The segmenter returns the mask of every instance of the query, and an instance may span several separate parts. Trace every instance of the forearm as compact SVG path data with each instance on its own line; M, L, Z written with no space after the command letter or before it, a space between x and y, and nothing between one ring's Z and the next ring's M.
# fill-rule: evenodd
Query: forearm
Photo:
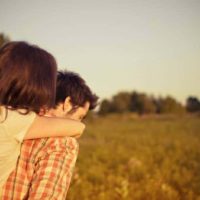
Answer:
M37 116L30 127L25 136L24 139L32 139L46 137L60 137L65 136L76 137L80 136L83 132L85 128L85 125L81 122L70 119L69 119L54 117Z

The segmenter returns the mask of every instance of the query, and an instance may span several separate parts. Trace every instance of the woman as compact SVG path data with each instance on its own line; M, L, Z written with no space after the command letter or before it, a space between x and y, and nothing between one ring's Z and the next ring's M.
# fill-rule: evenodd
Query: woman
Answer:
M83 123L68 119L48 117L43 116L49 108L54 107L55 101L56 76L57 72L57 65L53 56L46 51L36 46L23 42L9 42L0 49L0 116L1 120L0 127L0 195L1 198L1 188L6 181L10 173L15 169L17 160L20 153L20 148L21 144L24 139L29 139L45 137L68 136L80 136L83 132L85 126Z

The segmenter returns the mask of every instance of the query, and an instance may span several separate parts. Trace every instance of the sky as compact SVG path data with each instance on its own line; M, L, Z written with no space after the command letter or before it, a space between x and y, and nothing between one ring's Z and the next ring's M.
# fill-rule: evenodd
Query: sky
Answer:
M190 95L200 98L200 0L56 0L31 0L0 0L0 31L9 36L11 40L21 40L36 44L45 49L54 55L58 63L59 69L65 69L77 72L83 77L94 92L102 98L108 98L120 91L134 91L143 92L157 97L170 95L179 101L185 103L186 98Z

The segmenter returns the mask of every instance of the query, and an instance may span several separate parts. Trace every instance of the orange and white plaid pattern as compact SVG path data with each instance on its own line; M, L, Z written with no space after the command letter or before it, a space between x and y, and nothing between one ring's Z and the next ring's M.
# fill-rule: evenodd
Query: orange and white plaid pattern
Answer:
M61 137L57 138L46 138L30 140L25 140L21 147L21 151L20 156L18 160L16 168L10 175L7 181L3 187L2 194L2 200L40 200L65 200L70 183L72 175L73 168L74 168L78 153L78 143L76 139L68 137Z

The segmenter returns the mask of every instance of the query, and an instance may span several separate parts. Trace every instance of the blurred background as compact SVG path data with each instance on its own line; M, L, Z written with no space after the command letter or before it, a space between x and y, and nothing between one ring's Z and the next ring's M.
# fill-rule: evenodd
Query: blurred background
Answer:
M34 1L20 0L16 1L0 0L0 46L9 41L23 40L37 45L51 52L56 58L59 68L77 72L83 77L91 88L100 98L99 106L95 112L91 112L86 120L87 130L80 140L80 153L67 199L72 200L122 200L200 200L200 58L200 0L103 0L99 1L93 0L58 0Z

